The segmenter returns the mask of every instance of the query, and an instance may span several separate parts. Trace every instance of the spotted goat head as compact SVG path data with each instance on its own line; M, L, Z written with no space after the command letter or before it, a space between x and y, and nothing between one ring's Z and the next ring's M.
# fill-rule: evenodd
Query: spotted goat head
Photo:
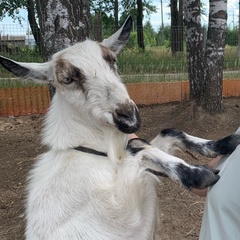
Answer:
M87 40L76 44L54 54L49 62L41 63L29 63L17 62L4 57L0 56L0 63L8 70L20 78L37 81L44 83L50 82L56 89L56 94L63 100L76 112L81 111L81 117L89 115L92 120L107 126L112 126L124 133L131 133L137 131L140 126L140 119L138 110L134 102L130 99L126 89L119 76L116 63L116 55L120 52L127 42L132 28L132 19L130 16L118 31L108 38L99 43L91 40Z

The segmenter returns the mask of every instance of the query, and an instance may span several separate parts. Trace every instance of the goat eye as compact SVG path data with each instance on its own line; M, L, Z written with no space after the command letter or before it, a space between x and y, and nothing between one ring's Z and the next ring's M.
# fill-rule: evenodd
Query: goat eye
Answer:
M64 78L62 82L65 84L69 84L74 80L72 78L66 77L68 78Z

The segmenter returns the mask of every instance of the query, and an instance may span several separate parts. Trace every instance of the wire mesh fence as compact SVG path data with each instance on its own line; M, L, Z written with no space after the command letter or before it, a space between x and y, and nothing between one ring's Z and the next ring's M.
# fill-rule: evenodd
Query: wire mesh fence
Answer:
M174 29L172 34L175 38L175 45L171 44L171 34L166 31L164 36L162 35L163 31L159 30L155 35L144 33L144 36L146 49L144 53L137 48L137 33L135 28L130 37L129 43L123 52L118 55L118 69L124 83L126 83L131 96L138 104L150 104L175 101L180 101L188 98L189 94L188 83L187 63L186 44L185 40L184 29ZM39 85L31 81L24 81L20 80L1 67L0 68L0 115L5 115L10 113L15 114L13 110L9 111L4 108L7 106L13 106L18 100L27 106L29 101L32 102L33 110L25 111L18 103L18 114L27 114L36 113L36 109L42 109L40 112L44 112L46 107L45 103L49 101L49 97L47 92L47 88L43 88L39 91L34 88ZM0 55L22 62L44 62L37 47L36 42L29 28L23 27L16 25L0 25ZM238 43L237 34L233 30L227 33L224 68L225 90L224 94L228 96L240 96L240 81L240 77L238 51L237 47ZM99 33L99 29L95 27L93 29L98 29L98 33L92 33L92 36L104 37L111 34L110 32L114 32L114 25L112 28L108 27L106 32ZM19 95L21 91L14 92L16 88L24 88L24 98ZM44 99L43 107L36 107L37 102L39 104ZM225 84L231 80L231 88ZM37 99L33 100L35 91ZM33 93L27 93L33 89ZM42 98L39 94L43 94ZM5 94L4 89L7 89ZM30 96L30 101L27 97ZM230 89L233 93L231 95ZM14 98L18 99L13 101Z

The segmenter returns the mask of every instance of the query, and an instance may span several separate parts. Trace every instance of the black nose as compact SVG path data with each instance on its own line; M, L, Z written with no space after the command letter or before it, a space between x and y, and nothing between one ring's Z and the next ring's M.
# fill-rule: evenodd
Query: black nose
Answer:
M139 112L135 104L131 103L127 103L129 104L121 104L115 111L114 116L113 114L114 121L117 127L121 132L126 133L132 133L136 132L139 128L141 123L140 118Z
M117 109L116 112L117 117L123 121L131 121L133 117L133 114L132 109L127 109L123 108L121 109Z

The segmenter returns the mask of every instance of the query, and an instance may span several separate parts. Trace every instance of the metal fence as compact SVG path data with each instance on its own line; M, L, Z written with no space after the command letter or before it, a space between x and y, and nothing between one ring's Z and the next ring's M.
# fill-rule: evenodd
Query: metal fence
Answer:
M119 72L128 89L131 96L138 104L151 104L167 102L180 101L188 98L189 94L186 54L186 45L184 31L178 29L177 33L173 34L177 39L175 47L176 52L173 55L171 50L173 47L168 36L169 32L165 32L164 39L159 39L162 35L162 31L154 35L144 34L146 50L144 54L137 49L136 30L135 28L131 35L128 46L118 57ZM36 83L25 81L21 81L0 66L0 116L13 115L22 115L36 113L40 113L45 112L49 102L49 95L46 87L42 86L38 89ZM42 62L43 60L36 46L35 41L28 28L15 25L0 25L0 55L19 61L26 62ZM240 96L240 68L237 45L237 35L230 33L227 38L227 44L225 50L224 77L224 96ZM103 31L102 35L106 34Z

